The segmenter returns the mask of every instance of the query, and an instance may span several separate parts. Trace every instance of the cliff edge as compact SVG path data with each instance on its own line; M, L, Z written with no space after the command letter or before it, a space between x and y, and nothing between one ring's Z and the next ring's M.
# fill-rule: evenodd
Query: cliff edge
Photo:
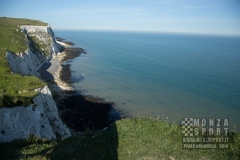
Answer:
M33 76L39 76L38 70L42 67L44 63L48 62L51 58L55 56L65 48L62 45L57 43L53 32L50 26L42 25L44 26L30 25L20 25L27 22L35 24L33 20L19 19L1 18L0 31L3 36L2 41L0 56L0 60L3 61L4 65L0 65L0 102L0 142L8 142L17 139L25 139L30 135L34 135L39 138L54 139L58 136L65 138L71 136L69 130L59 117L58 110L51 93L47 85L36 77ZM4 51L5 49L5 55L3 58ZM7 37L11 37L11 39L5 38ZM13 23L18 21L18 24Z
M56 39L52 30L50 26L41 26L25 25L21 25L20 27L26 38L26 44L28 47L25 51L17 53L14 52L14 53L8 50L6 56L7 59L11 69L14 73L16 73L24 75L33 75L37 76L39 75L37 71L41 68L43 64L50 60L53 56L56 56L59 52L63 50L64 46L56 42Z

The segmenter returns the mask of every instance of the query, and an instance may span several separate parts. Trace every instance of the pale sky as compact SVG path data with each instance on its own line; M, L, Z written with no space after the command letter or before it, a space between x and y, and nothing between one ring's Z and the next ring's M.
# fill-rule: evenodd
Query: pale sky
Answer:
M35 19L49 23L54 29L75 30L86 30L131 31L160 32L196 33L201 34L212 34L235 35L240 35L240 0L63 0L65 1L57 0L0 0L0 16Z

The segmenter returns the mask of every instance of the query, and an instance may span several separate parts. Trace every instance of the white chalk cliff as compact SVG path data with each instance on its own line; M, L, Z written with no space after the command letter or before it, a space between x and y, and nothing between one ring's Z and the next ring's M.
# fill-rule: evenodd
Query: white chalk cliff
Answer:
M20 27L25 34L27 42L28 48L28 49L23 52L17 53L13 53L9 51L7 52L6 57L13 72L25 75L33 75L38 76L37 72L42 66L45 62L49 61L52 57L57 55L60 50L64 49L62 45L56 42L56 39L52 30L50 26L39 26L25 25L21 25ZM35 37L38 43L39 44L43 44L45 47L40 50L35 46L36 44L37 43L32 40L32 37Z
M36 89L36 91L40 94L33 98L34 104L27 106L16 106L12 108L5 108L7 107L0 108L0 123L1 121L0 130L0 142L7 142L11 141L15 139L24 139L31 135L35 135L36 137L50 139L56 139L56 134L64 138L71 136L71 135L68 129L62 122L58 114L58 110L56 105L52 98L51 92L46 85L42 88Z
M57 107L52 97L51 92L47 86L42 87L34 90L39 94L33 98L34 104L27 106L15 106L11 108L3 107L0 108L0 142L9 142L16 139L25 139L30 135L34 135L40 138L55 139L57 135L63 138L71 136L69 129L64 125L59 116ZM27 41L28 49L21 53L13 53L7 50L6 57L11 68L12 72L17 73L24 75L38 75L38 71L42 66L45 62L49 61L52 57L57 55L60 50L62 50L63 46L57 43L55 39L54 33L50 26L34 26L22 25L20 27L25 34ZM32 46L32 43L36 43L32 39L28 40L30 36L35 37L39 44L45 44L46 48L37 49Z

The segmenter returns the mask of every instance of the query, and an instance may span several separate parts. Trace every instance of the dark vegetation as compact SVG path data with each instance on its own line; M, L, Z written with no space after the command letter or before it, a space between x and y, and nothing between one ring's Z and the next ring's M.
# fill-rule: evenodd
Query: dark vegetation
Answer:
M59 111L62 112L61 117L61 118L66 125L72 129L77 132L82 132L86 130L87 129L96 130L100 130L108 126L113 122L109 120L109 112L112 108L113 104L109 102L105 102L101 99L93 98L87 96L83 96L79 94L77 94L73 92L71 94L73 95L61 100L58 105Z

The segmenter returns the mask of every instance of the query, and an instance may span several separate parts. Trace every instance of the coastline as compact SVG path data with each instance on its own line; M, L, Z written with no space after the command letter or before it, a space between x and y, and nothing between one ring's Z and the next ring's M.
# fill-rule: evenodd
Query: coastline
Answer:
M72 135L80 134L86 130L100 130L105 128L115 121L121 119L120 113L113 107L115 103L111 102L106 102L101 98L82 95L81 92L75 91L72 86L73 80L71 79L72 73L70 68L71 64L70 60L80 56L82 54L86 54L82 48L76 48L72 46L75 45L71 42L67 42L63 39L61 39L60 43L65 46L64 51L55 56L37 72L41 73L40 74L40 78L46 82L47 82L52 94L54 101L55 101L59 111L59 115L62 120L68 127Z

